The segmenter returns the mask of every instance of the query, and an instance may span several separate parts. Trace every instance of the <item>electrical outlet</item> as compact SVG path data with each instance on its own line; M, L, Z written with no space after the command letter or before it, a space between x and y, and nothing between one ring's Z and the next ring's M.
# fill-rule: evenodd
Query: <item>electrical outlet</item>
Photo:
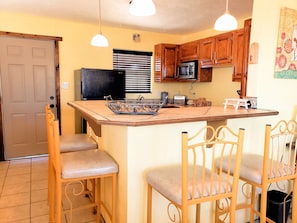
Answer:
M69 89L69 82L62 82L61 88L66 90Z

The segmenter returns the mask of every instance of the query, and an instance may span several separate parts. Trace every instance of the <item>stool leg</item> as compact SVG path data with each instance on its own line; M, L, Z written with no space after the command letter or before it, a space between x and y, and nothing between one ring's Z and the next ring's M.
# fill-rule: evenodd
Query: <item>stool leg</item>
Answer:
M262 187L262 191L260 205L260 223L264 223L266 222L266 218L267 202L267 189L264 187Z
M101 201L102 203L101 198L101 179L99 178L97 178L95 184L95 188L93 188L94 192L96 189L95 196L95 200L97 207L97 213L96 220L97 218L96 222L99 223L100 223L101 215Z
M196 204L196 223L200 223L200 204ZM217 216L217 213L216 214Z
M111 221L112 223L116 223L116 206L117 190L117 174L114 174L112 177L112 188L113 186L112 191L112 212L111 212L112 214L111 219L112 217Z
M254 222L255 218L254 220L255 215L254 212L256 201L257 200L256 197L256 190L255 186L252 186L251 190L251 194L250 209L250 222Z
M295 177L293 184L294 183L293 187L293 191L292 206L291 204L292 208L292 222L297 222L297 208L296 210L297 206L297 180Z
M56 186L55 195L55 223L61 223L61 218L62 216L61 217L62 213L61 215L62 209L61 211L62 207L62 182L58 180L55 181Z
M54 171L51 165L49 163L48 169L49 167L48 174L48 194L49 212L49 218L50 222L54 222L54 217L55 209L54 211L55 203L55 180Z
M148 185L147 198L147 223L151 223L152 219L152 187L149 183Z

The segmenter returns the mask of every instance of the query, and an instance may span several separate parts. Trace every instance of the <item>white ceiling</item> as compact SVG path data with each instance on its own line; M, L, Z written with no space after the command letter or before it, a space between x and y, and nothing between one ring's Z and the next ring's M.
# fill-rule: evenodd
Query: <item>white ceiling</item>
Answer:
M155 15L147 17L136 17L129 14L128 10L129 0L101 0L101 14L102 24L106 24L119 27L125 27L151 31L163 32L175 34L181 34L190 33L212 28L217 18L225 12L225 0L154 0L157 11ZM93 23L98 23L99 17L99 7L98 0L0 0L0 11L9 11L27 13L78 20ZM229 0L229 12L239 20L253 16L252 11L253 0Z

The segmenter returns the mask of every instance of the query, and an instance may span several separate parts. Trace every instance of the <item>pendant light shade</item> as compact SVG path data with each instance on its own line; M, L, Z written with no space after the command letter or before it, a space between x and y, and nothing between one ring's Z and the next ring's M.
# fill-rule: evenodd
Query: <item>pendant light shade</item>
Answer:
M99 0L99 34L95 35L92 39L91 41L91 45L99 47L106 47L108 46L108 42L107 38L103 35L102 36L101 27L101 0Z
M91 45L99 47L107 47L108 45L108 41L106 37L100 33L100 34L95 35L92 39L91 41Z
M229 13L228 6L228 0L226 0L226 9L225 13L216 20L214 27L215 30L222 31L228 31L232 30L237 29L238 23L237 25L237 20Z
M151 0L132 0L130 1L129 10L130 14L137 16L148 16L152 15L156 13L156 8L154 2Z

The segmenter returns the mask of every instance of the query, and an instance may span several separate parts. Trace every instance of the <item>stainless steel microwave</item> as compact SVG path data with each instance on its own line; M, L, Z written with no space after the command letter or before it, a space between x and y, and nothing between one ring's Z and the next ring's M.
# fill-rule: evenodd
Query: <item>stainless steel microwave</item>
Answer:
M178 65L177 77L180 79L197 79L198 63L198 61L197 60L193 61L183 62Z

